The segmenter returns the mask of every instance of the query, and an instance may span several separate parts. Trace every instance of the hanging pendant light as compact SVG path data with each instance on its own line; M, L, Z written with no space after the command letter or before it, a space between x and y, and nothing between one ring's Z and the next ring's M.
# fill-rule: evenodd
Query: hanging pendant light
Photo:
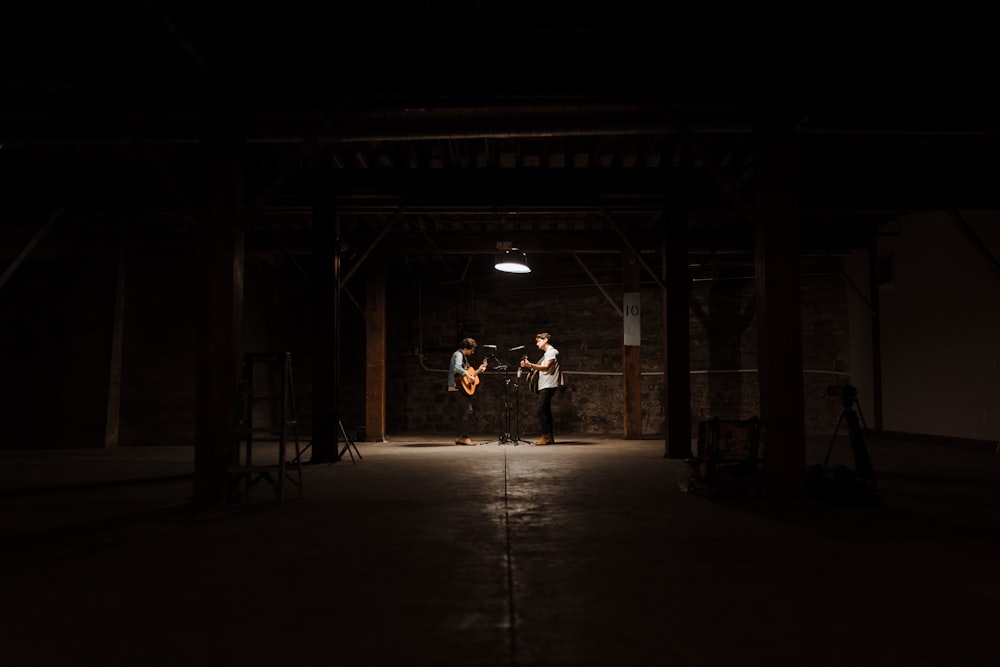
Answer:
M530 273L531 269L528 266L526 256L524 252L516 248L510 248L505 251L503 255L498 257L495 265L495 269L501 271L511 273Z

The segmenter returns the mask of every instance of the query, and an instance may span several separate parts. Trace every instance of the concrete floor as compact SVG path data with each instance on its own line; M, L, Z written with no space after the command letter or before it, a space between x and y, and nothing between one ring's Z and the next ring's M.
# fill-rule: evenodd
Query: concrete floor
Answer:
M0 451L0 600L0 663L9 667L87 665L439 665L443 666L740 665L1000 665L1000 458L991 450L882 439L867 440L884 505L878 509L742 494L696 495L683 491L689 470L683 462L664 458L663 440L628 441L564 436L556 446L502 445L456 446L444 437L411 437L357 444L360 460L306 466L303 497L276 504L265 485L239 506L196 512L189 508L193 454L190 447L133 447L108 450ZM808 444L808 464L823 461L829 437ZM837 438L830 465L852 460L846 438Z

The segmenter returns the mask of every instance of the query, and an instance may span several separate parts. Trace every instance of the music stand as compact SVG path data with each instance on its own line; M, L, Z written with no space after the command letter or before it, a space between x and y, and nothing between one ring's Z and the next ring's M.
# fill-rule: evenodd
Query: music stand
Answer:
M524 440L519 437L519 386L520 366L514 381L512 382L508 364L498 364L493 370L502 371L502 388L500 396L501 402L501 431L497 440L484 443L502 445L511 443L515 446L519 443L531 444L531 441ZM511 414L512 408L514 413L514 431L511 433ZM513 384L513 401L510 400L511 386ZM494 355L493 360L498 361Z

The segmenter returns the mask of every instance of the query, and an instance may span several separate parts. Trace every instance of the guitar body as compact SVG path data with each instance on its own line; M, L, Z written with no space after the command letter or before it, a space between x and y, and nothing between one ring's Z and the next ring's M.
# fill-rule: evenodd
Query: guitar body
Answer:
M480 380L474 369L468 369L468 372L474 373L470 376L457 375L456 378L459 385L465 393L471 396L475 393L476 388L479 384Z
M484 360L480 367L476 368L469 367L465 371L471 375L456 375L456 385L460 387L467 395L472 396L480 382L479 373L486 368L486 360Z
M538 371L533 369L529 373L527 380L528 387L531 393L536 394L538 393ZM521 358L523 362L528 359L527 355Z

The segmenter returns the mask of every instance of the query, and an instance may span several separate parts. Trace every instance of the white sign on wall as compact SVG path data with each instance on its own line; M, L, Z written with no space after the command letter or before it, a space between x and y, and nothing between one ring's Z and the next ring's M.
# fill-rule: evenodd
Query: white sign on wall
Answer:
M640 295L638 292L627 292L623 294L623 314L624 346L640 346L641 338L641 318Z

